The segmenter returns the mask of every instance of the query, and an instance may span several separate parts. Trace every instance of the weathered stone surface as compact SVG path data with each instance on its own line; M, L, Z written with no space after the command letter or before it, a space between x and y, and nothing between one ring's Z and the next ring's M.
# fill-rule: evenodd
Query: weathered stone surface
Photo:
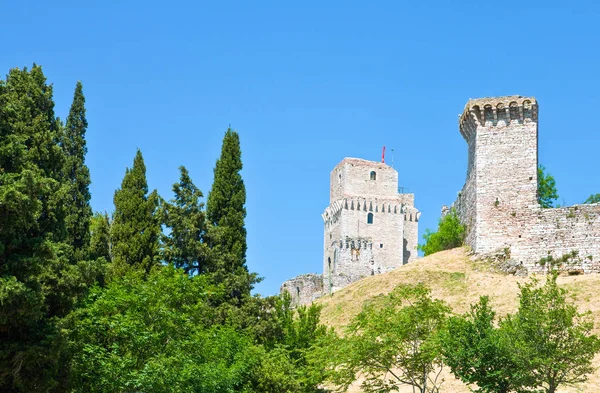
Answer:
M576 250L578 254L566 269L586 272L600 272L600 205L579 205L556 209L542 209L537 202L538 132L538 104L534 97L510 96L469 100L459 120L459 128L468 145L468 166L466 182L453 206L467 229L466 242L477 255L491 255L505 249L514 265L505 268L515 273L542 271L547 268L540 264L540 260L550 255L557 259Z
M291 303L295 306L305 304L309 304L322 295L323 289L323 282L322 275L318 274L304 274L284 282L280 288L280 293L287 291L291 297Z
M398 174L395 169L383 163L353 158L345 158L332 171L330 177L330 204L322 215L324 222L324 250L322 288L318 294L304 292L312 288L319 290L317 285L297 285L298 304L306 304L322 294L328 294L364 277L389 271L418 257L417 253L419 212L414 205L414 194L398 194ZM291 281L297 280L304 276L288 281L287 291L292 287Z

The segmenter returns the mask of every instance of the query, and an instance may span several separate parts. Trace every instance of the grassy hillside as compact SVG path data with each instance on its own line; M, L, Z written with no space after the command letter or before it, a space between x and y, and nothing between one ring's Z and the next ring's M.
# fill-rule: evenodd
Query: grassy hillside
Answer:
M494 308L499 316L516 311L518 304L519 282L526 282L529 278L515 277L498 272L485 262L472 260L463 247L434 254L385 274L369 277L354 283L330 296L320 298L317 303L323 305L322 316L323 323L334 327L339 331L361 310L363 302L379 295L388 293L398 284L423 282L432 289L432 295L449 303L455 313L462 313L482 295L488 295ZM595 333L600 335L600 300L597 292L600 287L600 275L591 275L559 277L558 283L569 291L581 311L592 311L595 322ZM559 392L577 392L596 393L600 391L600 372L596 371L587 383L575 388L566 388ZM460 393L468 393L469 389L447 372L441 392ZM353 386L347 392L360 392L357 386ZM600 367L600 355L595 360L596 367ZM406 392L413 392L407 386Z

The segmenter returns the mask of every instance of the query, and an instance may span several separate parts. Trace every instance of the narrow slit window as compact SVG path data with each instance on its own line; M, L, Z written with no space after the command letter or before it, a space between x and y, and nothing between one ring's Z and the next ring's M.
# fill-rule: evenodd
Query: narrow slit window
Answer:
M374 180L372 181L376 180L376 173L375 171L371 171L370 174L370 180Z
M373 224L373 213L368 213L367 218L367 224Z

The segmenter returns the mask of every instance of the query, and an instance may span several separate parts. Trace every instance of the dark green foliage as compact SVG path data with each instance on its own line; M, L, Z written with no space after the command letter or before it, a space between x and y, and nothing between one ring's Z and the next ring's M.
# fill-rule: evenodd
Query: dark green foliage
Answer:
M240 143L238 133L229 128L225 134L220 157L217 161L214 171L214 180L207 202L207 217L209 225L205 239L211 251L206 264L206 271L212 275L216 282L226 282L226 286L231 290L230 297L237 301L250 294L253 284L257 282L257 275L249 273L246 264L246 235L245 222L246 212L245 208L246 196L244 183L240 173L242 167Z
M538 202L542 208L550 208L554 207L554 203L560 197L557 193L556 182L552 175L546 172L546 168L542 165L539 165L537 173L538 183L537 196Z
M513 348L509 336L505 330L495 327L495 312L490 308L488 297L481 297L478 303L471 305L471 311L462 316L451 317L441 337L445 362L455 376L468 385L475 385L479 387L473 391L480 393L509 393L523 386L523 370L519 366L512 352Z
M103 257L107 262L111 262L110 243L110 221L107 213L95 213L93 217L91 218L89 226L90 230L90 238L89 255L91 260L95 260Z
M419 245L419 249L424 252L425 256L441 251L450 249L461 246L463 245L465 236L465 228L454 209L452 209L449 213L439 220L437 232L431 232L428 228L423 236L426 244Z
M352 320L343 338L330 333L312 353L310 362L321 365L324 370L327 380L344 391L359 375L365 378L361 386L364 392L381 393L398 391L402 385L409 385L421 393L438 391L441 382L438 378L443 366L440 345L438 336L451 309L442 301L430 298L430 290L420 284L415 286L409 285L399 286L389 295L377 302L365 305L362 312Z
M183 268L188 273L201 273L205 271L204 261L207 255L207 245L202 241L206 231L206 224L204 210L204 204L201 200L203 194L193 183L186 168L182 166L180 170L181 174L179 182L173 185L174 199L169 202L163 203L163 220L166 227L170 229L169 235L163 237L163 260L179 268Z
M52 87L47 84L41 67L35 66L30 70L11 69L5 81L0 81L0 330L2 337L0 344L0 391L50 391L61 387L61 338L55 324L57 320L67 314L89 285L102 275L103 265L76 260L65 220L70 184L64 181L63 172L66 157L59 143L61 138L61 126L53 111Z
M115 207L111 229L112 257L115 271L120 274L129 268L140 269L147 273L159 263L159 237L161 232L160 219L158 212L159 202L158 193L154 191L148 195L148 187L146 177L146 170L141 151L137 150L132 169L127 169L120 189L116 190L114 196Z
M68 244L73 245L76 260L84 259L90 239L90 232L89 228L92 211L90 204L91 195L89 191L90 179L89 169L85 164L85 156L87 152L85 137L88 124L86 118L85 99L81 82L77 82L73 100L64 130L62 134L61 143L65 157L63 172L63 180L69 187L66 200L67 215L65 221Z
M588 197L584 202L584 204L589 204L600 203L600 193L596 193L598 194L593 194Z

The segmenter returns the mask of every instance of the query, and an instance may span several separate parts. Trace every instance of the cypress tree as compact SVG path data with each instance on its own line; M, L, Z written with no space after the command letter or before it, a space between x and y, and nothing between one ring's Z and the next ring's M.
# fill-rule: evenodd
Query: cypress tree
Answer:
M238 300L250 294L253 284L257 282L256 274L249 274L246 264L246 251L247 247L245 223L246 211L245 207L246 195L244 183L240 173L242 166L240 142L238 133L229 127L224 136L220 158L216 162L213 185L207 200L207 217L209 225L206 237L207 243L211 250L207 263L207 272L211 273L216 281L224 282L230 293L231 297Z
M64 282L69 281L68 264L64 256L68 249L60 242L65 238L64 211L64 197L67 187L61 183L61 172L64 161L59 142L60 121L55 117L51 85L47 84L41 68L35 64L31 70L10 69L5 81L0 81L0 330L2 337L0 341L0 391L34 391L42 385L49 390L56 385L56 364L57 332L53 321L67 313L73 300L73 293L64 290Z
M111 229L112 255L117 270L130 267L143 270L148 273L152 267L159 263L159 238L161 231L161 225L158 213L159 197L155 190L148 195L148 187L146 177L146 170L141 151L138 149L131 169L127 169L120 189L116 190L114 196L114 203L115 207Z
M90 179L89 169L85 164L85 156L87 152L85 137L88 124L86 118L85 99L81 82L77 82L73 100L64 130L61 143L65 156L63 172L64 181L70 185L67 200L67 214L65 221L67 236L67 242L74 248L76 260L85 259L85 251L89 245L90 237L89 225L92 214L90 203L91 196L89 191Z
M193 184L186 167L180 166L180 181L172 186L175 198L163 205L164 224L170 229L169 235L164 237L163 243L164 247L163 256L164 260L178 268L182 268L188 273L195 272L199 274L205 270L204 263L207 253L207 247L203 240L206 227L204 208L204 203L200 201L204 194Z

